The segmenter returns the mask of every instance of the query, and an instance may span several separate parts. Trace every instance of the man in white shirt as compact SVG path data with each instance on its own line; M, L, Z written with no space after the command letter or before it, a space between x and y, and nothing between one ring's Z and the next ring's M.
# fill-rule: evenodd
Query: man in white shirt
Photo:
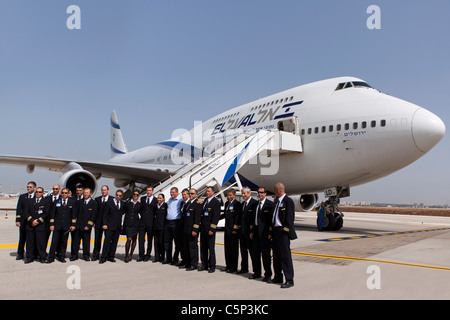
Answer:
M271 282L276 283L282 283L281 288L289 288L294 286L294 272L290 247L290 241L297 238L294 227L295 213L295 205L292 199L285 194L285 186L281 183L277 183L274 187L274 192L277 199L272 220L273 230L273 262L275 275ZM286 279L285 284L283 281L283 273Z

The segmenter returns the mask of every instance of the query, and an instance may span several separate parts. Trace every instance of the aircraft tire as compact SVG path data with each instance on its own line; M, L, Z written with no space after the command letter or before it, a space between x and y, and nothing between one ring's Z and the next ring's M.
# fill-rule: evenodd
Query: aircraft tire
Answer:
M338 231L343 227L343 222L344 224L343 218L338 212L334 213L335 220L335 224L333 230Z
M323 228L323 230L328 230L326 231L335 230L333 229L334 227L336 222L335 217L333 214L326 214L325 219L325 224Z

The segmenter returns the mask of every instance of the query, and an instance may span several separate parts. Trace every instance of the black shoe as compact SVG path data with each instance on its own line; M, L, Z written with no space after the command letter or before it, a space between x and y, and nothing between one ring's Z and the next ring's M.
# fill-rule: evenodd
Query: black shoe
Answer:
M27 259L23 262L26 264L28 264L34 262L34 259Z
M48 264L53 263L55 259L51 258L52 259L47 259L46 262Z
M248 278L251 279L257 279L261 278L261 275L259 274L253 274L253 275Z
M236 273L237 271L237 269L232 268L228 270L227 269L226 273Z
M107 261L114 263L116 262L115 258L111 257L112 258L107 258Z
M263 282L267 282L271 281L271 277L267 276L265 276L262 280Z
M245 270L241 269L241 270L236 273L239 274L243 274L248 273L248 270Z
M163 261L162 264L169 264L172 262L170 261L166 259L166 260Z
M283 281L279 279L275 278L273 278L270 283L279 284L283 284Z
M144 257L140 257L135 261L140 262L144 261Z
M16 257L16 260L23 260L24 259L24 255L20 254L19 253Z
M289 288L294 286L294 283L291 281L287 281L283 284L282 284L280 288Z
M90 257L88 256L83 256L83 260L88 261L90 261Z
M70 260L71 261L75 261L79 259L78 257L70 257L69 261Z
M215 268L210 268L212 269L209 269L208 273L214 273L215 272Z
M99 262L99 264L102 264L106 262L106 259L105 258L101 258Z
M186 271L193 271L198 269L194 267L193 267L188 267L187 266Z
M208 270L206 267L202 266L198 268L198 271L204 271Z

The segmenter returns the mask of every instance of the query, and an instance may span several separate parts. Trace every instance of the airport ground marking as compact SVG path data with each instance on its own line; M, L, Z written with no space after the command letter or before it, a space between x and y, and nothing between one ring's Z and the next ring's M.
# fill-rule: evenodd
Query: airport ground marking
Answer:
M423 230L408 231L400 232L387 233L375 234L359 236L354 236L338 238L324 239L319 241L329 242L332 242L350 240L361 239L378 237L389 236L399 236L407 234L420 233L426 232L439 231L450 230L450 228L446 227L444 228L438 228Z
M446 271L450 271L450 267L446 267L427 265L411 263L395 261L386 260L378 259L365 258L359 257L343 256L324 254L291 251L292 255L311 257L327 259L342 260L353 261L366 262L386 264L390 264L394 265L421 268L437 270Z

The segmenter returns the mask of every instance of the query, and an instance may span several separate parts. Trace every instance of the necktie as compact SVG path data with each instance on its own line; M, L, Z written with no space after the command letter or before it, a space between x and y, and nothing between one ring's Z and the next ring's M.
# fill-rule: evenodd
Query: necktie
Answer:
M63 206L66 206L66 200L64 198L63 202Z
M257 215L256 214L255 224L258 225L258 218L261 213L262 207L262 202L260 201L259 203Z
M276 219L278 215L279 204L280 204L279 200L277 200L277 204L274 212L273 218L273 222L274 226L276 222Z

